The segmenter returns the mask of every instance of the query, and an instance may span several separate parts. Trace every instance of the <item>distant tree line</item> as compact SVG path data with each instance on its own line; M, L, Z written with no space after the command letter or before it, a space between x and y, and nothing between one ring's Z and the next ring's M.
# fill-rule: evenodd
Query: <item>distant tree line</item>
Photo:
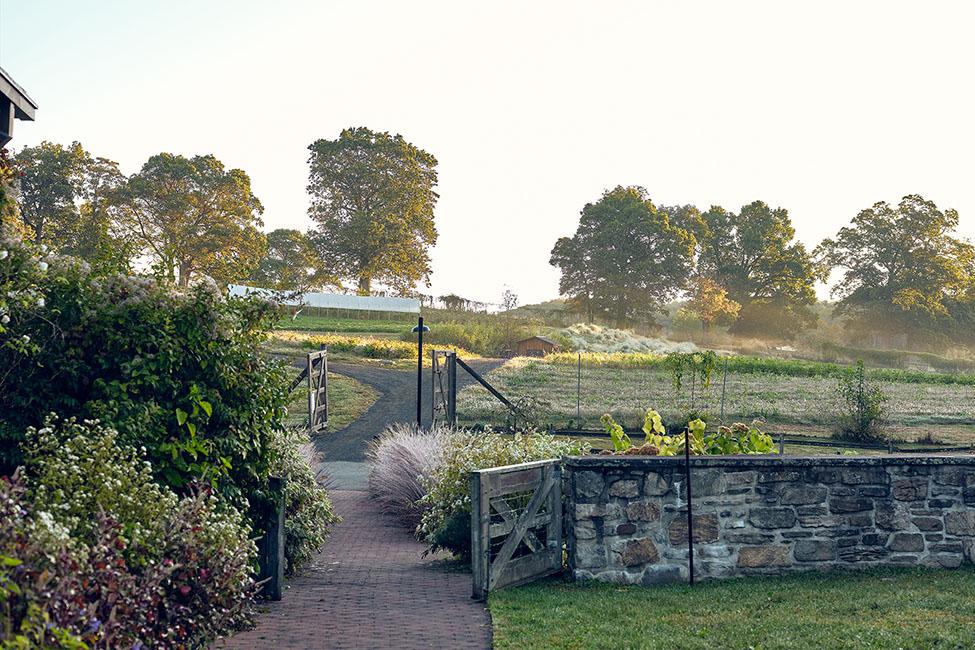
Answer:
M975 250L970 243L955 236L959 215L953 210L943 210L919 195L908 195L897 206L882 202L860 212L849 225L811 251L798 241L787 211L756 200L735 212L716 205L703 212L694 206L656 206L642 187L618 187L605 192L599 200L584 207L575 235L557 240L549 261L561 270L560 291L578 312L622 325L635 322L653 323L664 306L679 296L688 298L687 307L706 328L719 324L740 335L791 339L817 323L815 282L826 280L833 269L842 270L842 277L832 290L838 301L836 310L854 335L877 333L905 336L913 344L930 344L948 340L975 341Z
M418 283L429 282L430 268L429 249L437 240L433 211L436 203L436 158L398 136L357 127L343 130L336 140L318 140L309 147L309 214L315 225L307 232L284 228L262 233L264 207L252 190L249 175L241 169L229 169L213 155L183 156L165 152L150 157L139 171L127 177L112 160L92 155L78 142L67 145L46 142L19 150L11 158L18 177L13 184L18 210L3 217L5 227L58 252L79 257L105 270L129 270L135 265L149 265L153 274L182 287L205 275L220 283L247 282L273 289L301 292L349 283L364 295L375 291L377 282L394 294L411 294Z

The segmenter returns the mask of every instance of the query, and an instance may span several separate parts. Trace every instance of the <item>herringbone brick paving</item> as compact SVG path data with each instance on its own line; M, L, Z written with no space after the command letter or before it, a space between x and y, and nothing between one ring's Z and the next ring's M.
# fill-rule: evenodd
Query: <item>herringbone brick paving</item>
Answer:
M379 648L435 648L442 650L491 647L490 617L484 604L471 600L471 574L457 570L441 556L420 557L425 547L380 512L363 491L331 491L333 502L343 521L333 527L323 552L316 556L304 574L292 581L281 602L267 604L256 629L236 635L223 643L222 647L244 650Z

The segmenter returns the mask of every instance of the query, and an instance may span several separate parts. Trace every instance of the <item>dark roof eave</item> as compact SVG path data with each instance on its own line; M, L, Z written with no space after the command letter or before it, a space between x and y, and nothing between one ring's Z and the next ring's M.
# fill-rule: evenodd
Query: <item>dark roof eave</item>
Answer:
M16 112L16 118L29 121L33 121L35 117L35 112L38 106L14 80L10 76L1 66L0 68L0 93L9 99L15 108Z

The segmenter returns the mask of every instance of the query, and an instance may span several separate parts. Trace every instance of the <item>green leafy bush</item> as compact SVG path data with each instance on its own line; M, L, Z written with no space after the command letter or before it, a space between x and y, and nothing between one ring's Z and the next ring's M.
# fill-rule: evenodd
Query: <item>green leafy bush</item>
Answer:
M423 510L421 523L417 534L431 545L431 550L447 550L469 562L471 552L470 527L471 506L470 493L470 475L473 470L489 468L586 453L589 447L579 442L530 431L512 436L489 432L479 433L459 432L447 439L442 454L443 462L424 482L427 493L419 501Z
M841 435L858 440L873 441L882 437L879 430L883 423L887 398L883 390L870 381L865 370L863 361L861 359L840 378L836 390L839 406L837 421L838 430Z
M318 481L304 452L307 436L303 429L291 428L277 432L272 436L270 445L272 456L270 465L272 475L285 478L285 519L286 541L285 549L286 569L288 575L296 574L324 544L327 534L327 526L337 522L338 518L333 512L331 502L324 488Z

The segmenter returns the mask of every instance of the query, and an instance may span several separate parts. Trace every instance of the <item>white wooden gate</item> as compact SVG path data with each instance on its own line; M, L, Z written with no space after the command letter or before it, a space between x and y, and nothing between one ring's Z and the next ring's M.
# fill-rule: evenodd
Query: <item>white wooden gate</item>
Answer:
M474 471L471 478L472 512L472 550L473 596L483 600L491 590L523 583L561 570L563 566L562 533L561 464L555 459Z

